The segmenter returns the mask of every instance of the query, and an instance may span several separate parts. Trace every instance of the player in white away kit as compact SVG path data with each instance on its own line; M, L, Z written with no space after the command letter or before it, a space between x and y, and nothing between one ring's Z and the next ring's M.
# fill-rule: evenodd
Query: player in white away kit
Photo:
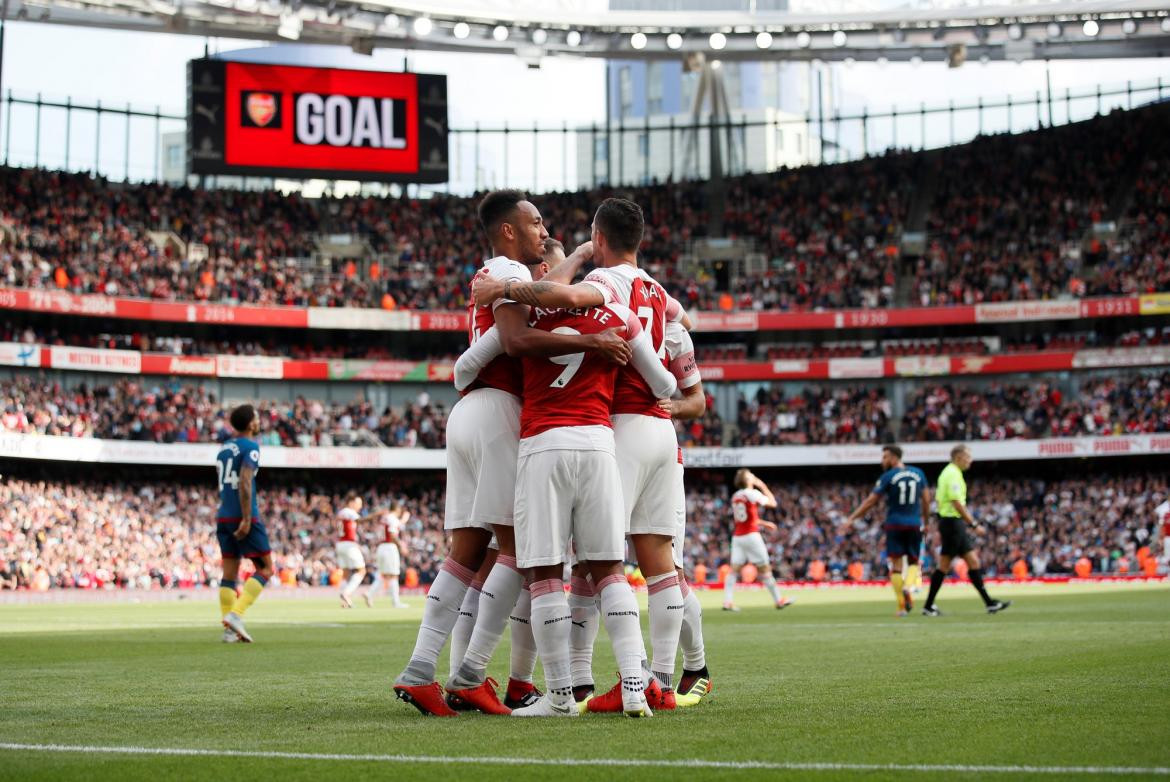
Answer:
M612 422L623 492L626 526L648 588L652 655L646 678L646 695L653 708L674 709L673 674L683 616L683 599L672 552L672 543L681 521L676 508L680 476L677 469L677 440L669 412L658 405L658 399L635 369L628 366L618 374L612 409ZM626 199L608 198L597 208L592 225L595 270L581 283L568 287L547 282L510 285L511 296L523 302L544 307L589 307L616 303L628 307L639 319L661 366L666 366L665 326L684 317L680 304L637 265L637 253L644 235L644 220L640 206ZM583 699L592 687L592 675L587 666L593 638L583 634L580 643L574 642L575 697ZM573 581L575 624L589 630L590 597L588 584L579 578ZM589 700L589 711L621 711L622 705L621 682L606 694ZM500 293L500 284L488 286L481 283L474 288L479 301Z
M476 572L483 565L494 529L500 553L487 579L510 560L515 573L515 546L512 526L522 382L518 355L557 356L600 350L609 360L626 361L630 351L624 340L611 333L580 335L553 334L527 328L527 308L502 300L489 307L470 306L468 329L472 345L491 329L508 355L499 355L482 372L451 411L447 426L447 470L445 528L451 532L448 555L426 597L423 618L411 660L393 684L396 695L428 715L457 716L445 700L443 687L434 679L437 658L455 625ZM508 190L489 193L479 204L479 220L496 256L486 263L483 271L505 280L530 280L529 266L540 264L548 235L538 210L521 191ZM517 571L511 601L499 600L505 623L521 590ZM488 680L482 684L484 702L498 701ZM563 275L576 273L572 262L566 262Z
M405 608L409 606L400 600L398 579L401 571L401 558L407 554L405 545L401 539L401 530L410 517L411 513L399 504L389 511L384 511L380 517L382 539L375 552L376 571L373 582L364 595L366 604L372 607L374 598L381 596L384 587L388 590L395 608Z
M780 595L779 589L772 572L771 561L763 538L759 531L760 527L774 531L777 525L759 518L759 507L774 509L777 505L774 495L764 482L746 469L739 469L735 476L736 491L731 498L732 513L735 526L732 541L731 569L725 581L724 611L739 611L734 604L734 589L739 571L748 561L758 568L763 582L774 600L777 609L782 609L791 604L791 600Z

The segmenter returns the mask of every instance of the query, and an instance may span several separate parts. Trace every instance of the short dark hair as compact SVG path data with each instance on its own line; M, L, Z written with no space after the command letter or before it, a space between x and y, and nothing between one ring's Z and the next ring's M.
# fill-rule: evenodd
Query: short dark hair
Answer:
M477 210L478 218L485 235L490 242L498 227L520 202L528 200L527 193L518 189L505 189L488 193L480 202Z
M246 404L235 407L231 412L229 418L231 424L234 429L239 432L246 432L257 414L255 408L250 404Z
M549 237L544 242L542 255L546 257L555 250L559 250L561 253L565 253L565 249L563 243L555 238Z
M745 468L740 468L735 474L734 479L734 483L737 488L746 488L749 486L747 477L749 473L749 470Z
M903 457L903 451L901 447L895 444L885 444L882 449L883 451L887 451L894 455L897 459L901 460Z
M595 223L597 230L605 236L609 244L618 252L627 252L636 251L641 244L645 228L642 208L633 201L622 198L607 198L599 206L595 215Z

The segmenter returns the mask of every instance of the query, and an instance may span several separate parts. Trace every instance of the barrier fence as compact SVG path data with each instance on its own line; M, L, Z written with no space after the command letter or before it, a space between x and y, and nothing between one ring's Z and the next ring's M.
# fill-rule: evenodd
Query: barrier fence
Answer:
M735 111L726 122L693 121L689 114L599 122L584 126L503 124L454 127L449 130L450 181L443 190L466 193L509 185L539 192L572 190L609 184L636 185L658 180L703 179L710 175L707 155L687 156L688 137L697 139L700 147L716 139L730 175L774 169L764 159L742 152L749 132L801 128L809 140L805 158L808 163L842 162L894 148L920 150L963 143L983 133L1018 132L1083 120L1115 108L1129 109L1170 97L1170 84L1154 81L1009 95L990 99L865 109L849 113L819 111L762 118ZM160 145L163 134L186 131L186 116L180 111L14 93L10 88L0 99L3 128L3 165L86 171L125 181L159 181L168 168ZM270 187L271 179L255 179L255 187Z

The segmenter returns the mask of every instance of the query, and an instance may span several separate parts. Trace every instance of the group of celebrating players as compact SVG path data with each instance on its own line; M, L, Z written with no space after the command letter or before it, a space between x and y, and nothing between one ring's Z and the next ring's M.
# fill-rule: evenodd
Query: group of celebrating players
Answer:
M473 282L468 349L455 366L455 383L463 395L449 416L445 526L451 533L449 555L428 594L415 649L394 688L399 697L428 714L454 716L458 707L514 716L574 716L587 710L649 717L654 710L695 704L711 689L702 649L701 611L680 573L685 507L681 455L671 418L698 417L706 405L682 307L636 264L644 229L641 208L626 199L606 199L595 213L590 240L568 257L549 237L537 208L519 191L498 191L485 197L479 207L480 222L495 255ZM619 668L620 681L607 693L594 695L592 644L603 621ZM652 655L647 661L637 602L623 569L628 539L647 584ZM485 671L510 617L513 621L513 668L503 703ZM449 637L452 648L451 674L445 688L435 681L436 659ZM531 683L532 651L541 658L546 678L543 694ZM684 672L676 690L673 675L680 638L684 638ZM581 283L569 284L587 259L596 267ZM570 593L565 592L565 565L571 566Z
M538 210L521 191L506 190L489 193L479 205L479 220L494 254L473 281L468 325L470 346L455 365L455 385L462 395L448 419L445 527L450 534L448 555L426 596L413 654L393 685L398 697L430 715L450 717L469 709L495 715L573 717L591 710L638 717L699 703L713 688L705 659L700 605L682 573L682 556L686 511L682 456L671 419L701 416L706 404L684 309L636 263L645 225L640 207L627 199L607 198L594 213L590 239L567 258L560 243L550 238ZM271 555L253 484L259 464L256 411L246 404L230 414L239 436L225 444L216 461L221 495L218 525L225 572L219 593L225 642L252 641L241 619L272 573ZM883 450L883 474L870 498L848 518L860 518L883 496L888 499L887 550L900 614L911 608L902 568L916 566L929 496L921 470L903 465L897 445ZM755 564L778 609L791 603L779 593L760 529L759 509L777 506L770 489L748 470L739 470L731 506L736 527L723 608L732 611L737 569ZM1007 606L989 598L961 521L968 518L962 472L970 463L970 452L960 448L940 480L943 550L924 613L937 615L933 602L954 555L967 558L972 580L993 613ZM354 495L339 512L338 566L344 569L341 603L347 608L366 571L356 535L362 500ZM397 508L366 516L384 525L374 592L384 577L398 606L399 531L405 512ZM593 645L604 621L620 676L610 691L596 695L592 667ZM638 603L623 570L628 543L647 584L651 654L647 660ZM511 671L503 702L486 669L511 619ZM445 687L436 680L437 657L450 640L450 675ZM239 558L253 558L256 568L236 595ZM531 681L538 655L546 674L543 693ZM577 284L571 282L586 260L596 267ZM675 686L675 658L681 646L684 671ZM949 538L945 522L960 516Z

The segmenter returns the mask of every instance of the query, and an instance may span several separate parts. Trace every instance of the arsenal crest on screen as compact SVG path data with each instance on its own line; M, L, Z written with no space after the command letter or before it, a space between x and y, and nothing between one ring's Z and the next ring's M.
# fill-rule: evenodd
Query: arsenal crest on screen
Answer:
M281 108L281 94L267 91L241 91L241 123L242 127L279 129L282 125Z

